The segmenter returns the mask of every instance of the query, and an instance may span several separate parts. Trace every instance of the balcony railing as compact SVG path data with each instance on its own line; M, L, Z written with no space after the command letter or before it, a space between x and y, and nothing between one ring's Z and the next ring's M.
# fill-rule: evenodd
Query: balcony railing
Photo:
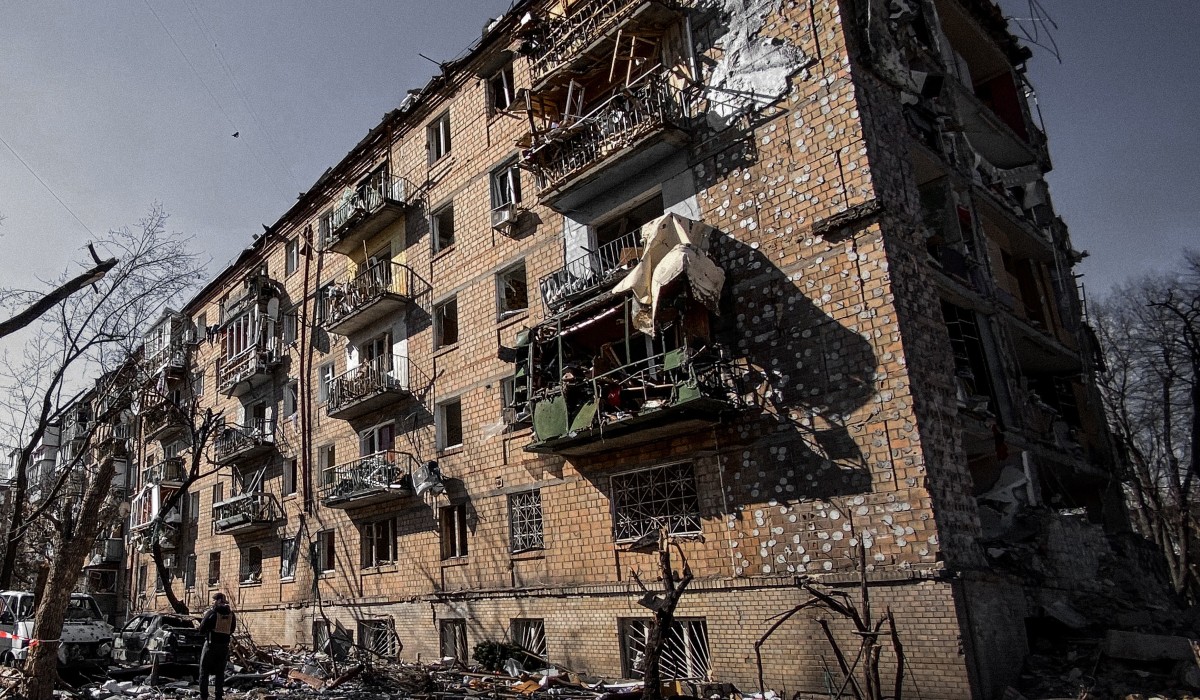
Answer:
M142 484L180 485L184 479L184 466L182 457L170 457L145 467L142 472Z
M349 370L334 378L328 387L327 415L332 418L347 419L358 417L394 402L411 394L412 368L408 358L400 355L383 355Z
M154 440L183 430L185 425L181 409L169 401L161 401L156 405L145 409L142 418L144 437L148 440Z
M103 458L124 456L128 450L128 442L132 435L131 424L120 422L111 424L104 424L97 429L96 442L97 453Z
M561 268L543 277L539 282L542 299L547 309L553 313L559 311L572 300L592 293L619 280L638 263L642 252L642 243L640 229L620 237L570 261Z
M663 4L645 0L588 0L572 4L568 17L547 21L539 41L545 52L530 61L531 78L534 84L563 66L573 62L596 44L598 39L613 32L630 17L649 6Z
M214 441L214 460L219 464L225 464L242 459L250 459L270 451L274 447L275 437L275 421L271 419L256 419L245 425L227 424Z
M212 516L214 534L230 534L268 527L280 519L280 510L273 495L265 493L246 493L213 505Z
M113 567L120 563L123 557L124 549L124 541L120 538L108 538L98 542L86 559L84 566L88 568L102 568Z
M222 393L235 396L244 393L257 385L269 379L279 358L273 341L265 343L253 345L235 356L227 359L222 358L217 364L218 390Z
M330 287L326 296L320 299L322 325L331 332L348 335L400 310L410 303L424 285L411 268L403 264L392 262L378 262L366 267L357 274Z
M154 373L168 369L183 369L185 362L185 344L183 338L176 338L160 347L147 351L146 358L144 362L145 366L149 372Z
M332 508L349 508L367 505L398 497L411 496L414 492L412 474L416 459L409 453L389 450L361 457L353 461L327 468L321 471L319 493L323 505Z
M688 431L715 422L722 414L742 408L750 377L749 366L708 352L692 357L682 348L627 364L586 380L582 392L571 392L583 399L569 399L562 386L553 388L540 398L534 400L533 423L536 441L526 447L527 451L574 455L589 454L627 445L639 444Z
M544 202L559 197L585 176L594 175L595 168L602 163L613 162L619 156L638 154L659 159L667 155L665 150L638 147L648 138L676 129L681 143L694 114L696 101L694 96L671 85L665 74L658 73L649 75L605 101L583 118L538 136L535 146L527 156L541 176L543 184L539 194ZM626 173L619 173L614 179L625 177ZM677 146L664 142L674 151Z
M376 174L349 191L332 213L323 245L328 249L345 254L353 251L357 241L376 233L400 218L411 190L408 181L402 177Z

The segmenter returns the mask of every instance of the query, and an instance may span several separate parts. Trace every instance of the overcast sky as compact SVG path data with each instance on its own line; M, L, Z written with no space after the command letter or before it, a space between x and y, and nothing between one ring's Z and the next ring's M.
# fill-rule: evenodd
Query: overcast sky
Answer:
M156 200L170 212L173 227L196 236L214 274L334 163L413 88L421 87L437 67L417 54L441 61L455 56L479 37L486 21L507 9L510 0L411 0L335 2L253 2L218 0L0 1L0 133L81 220L80 224L0 143L0 285L30 285L32 276L52 276L75 258L90 233L134 222ZM1128 274L1170 264L1194 234L1200 215L1195 173L1200 151L1197 125L1200 4L1192 0L1121 2L1114 0L1041 0L1059 26L1054 32L1064 63L1037 47L1031 70L1049 133L1056 171L1050 178L1057 207L1071 226L1076 247L1092 254L1083 267L1091 290L1102 289ZM1013 17L1028 17L1027 0L1004 0Z

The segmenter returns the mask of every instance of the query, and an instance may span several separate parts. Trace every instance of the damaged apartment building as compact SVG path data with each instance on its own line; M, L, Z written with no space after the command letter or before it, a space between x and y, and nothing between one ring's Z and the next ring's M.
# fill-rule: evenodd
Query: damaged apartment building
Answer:
M221 589L256 642L343 649L350 643L406 658L468 657L478 641L510 639L575 672L637 677L650 616L635 578L656 580L660 534L678 543L696 576L668 636L663 675L757 686L752 650L774 616L801 602L800 575L836 586L857 582L860 549L878 606L894 610L913 682L925 697L992 697L1018 672L1032 622L1065 608L1096 576L1104 528L1121 527L1121 505L1091 378L1094 354L1072 268L1078 259L1042 178L1050 166L1046 139L1031 114L1023 48L989 0L525 0L487 27L480 41L392 111L230 266L147 333L131 454L130 609L167 607L149 552L158 542L176 594L195 610ZM762 647L767 686L788 692L822 690L826 643L814 621L797 615ZM1032 525L1047 544L1034 562L997 543ZM211 413L221 425L200 445L195 427ZM189 473L191 451L205 451L198 480Z

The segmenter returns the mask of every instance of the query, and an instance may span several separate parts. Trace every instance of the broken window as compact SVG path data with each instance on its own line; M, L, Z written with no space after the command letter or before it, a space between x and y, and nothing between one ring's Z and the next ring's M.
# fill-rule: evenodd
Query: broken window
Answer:
M198 523L200 514L200 492L192 492L188 494L187 506L189 521L193 525Z
M510 548L512 553L516 553L544 548L542 508L539 489L509 495Z
M432 213L431 221L433 252L437 253L450 247L455 243L455 224L453 203L449 203Z
M364 524L362 528L362 568L368 568L396 562L396 553L395 520L389 519Z
M465 503L441 508L440 513L440 525L442 560L464 557L468 554L466 511Z
M437 443L440 450L444 450L461 446L463 441L462 407L460 399L454 399L437 405L436 422Z
M147 565L141 565L138 569L136 590L141 593L148 593L147 585L148 583L148 569Z
M993 392L988 364L978 322L974 311L943 302L942 309L954 361L959 405L969 411L981 413L990 413L995 411Z
M501 320L520 313L528 309L528 292L525 261L522 261L496 274L498 315Z
M329 620L313 620L313 649L327 654L336 660L341 661L346 659L350 648L353 644L353 636L350 631L344 628L337 622L331 632Z
M507 110L511 107L515 96L513 85L513 66L509 64L491 77L488 82L489 113L493 114Z
M286 242L285 249L285 276L289 276L298 270L300 257L299 254L299 238L294 238Z
M318 369L318 401L321 403L327 403L331 395L331 391L334 378L334 364L332 361L321 365Z
M662 679L707 679L710 668L709 646L706 621L702 618L677 618L665 634L660 662L660 671ZM619 621L622 653L623 673L628 678L642 678L644 673L646 647L651 621L643 619L622 619Z
M333 210L331 209L321 214L318 221L319 240L321 248L327 248L332 241L332 226Z
M447 111L427 127L428 162L432 164L450 152L451 144L450 113Z
M293 306L282 314L282 341L284 345L290 345L296 342L298 334L298 310Z
M434 350L455 345L458 341L458 328L457 297L452 297L434 306Z
M548 662L548 652L544 619L533 619L517 618L510 620L510 636L511 642L536 657L543 663ZM543 665L538 665L539 669Z
M239 582L242 584L252 584L261 583L262 579L262 551L260 547L256 546L251 546L241 550L240 555L240 567Z
M280 575L280 580L289 580L295 578L299 549L297 537L291 537L281 539L281 552Z
M296 493L298 474L298 459L289 459L284 464L282 480L282 493L285 497Z
M195 588L196 580L196 569L197 561L195 553L186 556L185 561L183 577L185 589L190 590Z
M290 380L283 386L283 401L282 412L283 416L288 417L292 416L297 413L298 407L298 384L296 380Z
M458 619L441 620L439 626L440 649L443 658L447 657L462 661L467 660L466 620Z
M493 210L500 209L520 202L521 196L520 172L515 161L509 161L492 171L490 178L491 186L491 202Z
M206 313L201 313L196 317L194 322L195 334L194 336L197 342L205 340L208 336L207 327L207 318Z
M634 205L610 218L594 226L595 238L595 244L597 248L634 234L637 238L631 239L640 242L640 233L641 227L663 215L664 207L661 193L656 192L646 200Z
M399 651L398 639L394 627L394 621L390 619L384 620L364 620L359 622L358 629L359 645L375 655L387 659L395 658Z
M316 540L313 546L315 567L318 573L330 572L336 570L335 534L335 530L325 530L317 533Z
M323 487L328 486L334 483L336 479L335 468L335 460L336 454L334 445L331 444L318 447L318 468L320 472L320 485Z
M669 535L699 534L701 530L699 503L696 491L693 465L688 462L669 465L615 475L611 479L615 540L621 543L656 536L664 528Z
M221 580L221 552L213 552L209 554L208 567L208 576L207 581L208 585L213 586L219 584Z

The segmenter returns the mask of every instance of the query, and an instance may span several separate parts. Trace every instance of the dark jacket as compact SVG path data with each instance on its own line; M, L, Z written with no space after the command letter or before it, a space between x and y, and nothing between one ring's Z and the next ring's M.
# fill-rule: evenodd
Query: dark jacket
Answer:
M199 629L206 637L206 644L214 646L228 646L236 626L236 616L229 605L224 603L215 605L207 611L201 621Z

